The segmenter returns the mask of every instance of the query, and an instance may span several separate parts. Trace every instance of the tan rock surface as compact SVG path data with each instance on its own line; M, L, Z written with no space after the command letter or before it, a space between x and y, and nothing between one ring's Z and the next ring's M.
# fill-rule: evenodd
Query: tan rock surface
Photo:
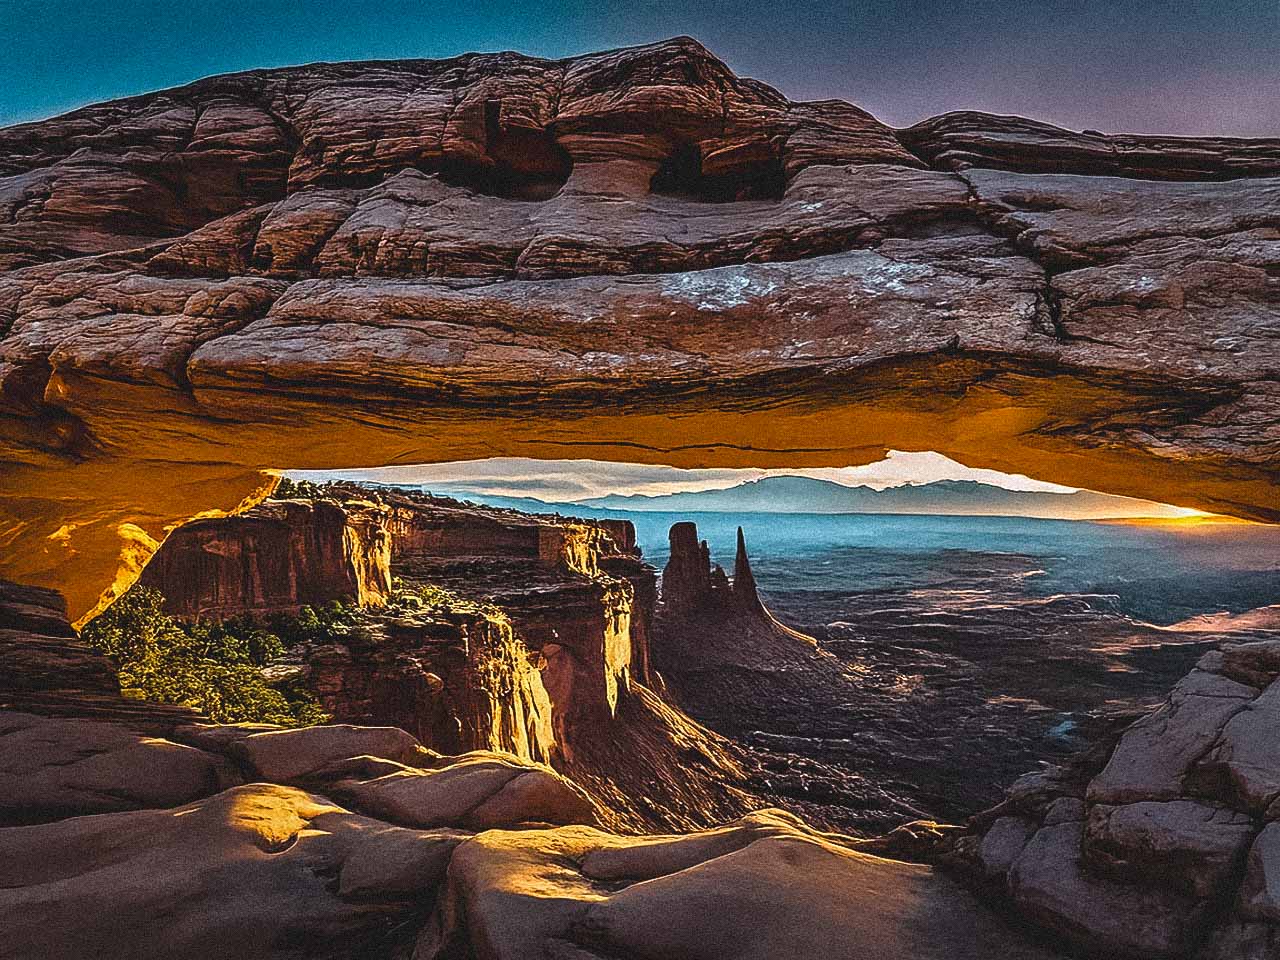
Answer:
M353 757L370 756L407 764L436 759L437 755L425 750L411 735L395 727L363 727L335 724L294 729L266 731L235 739L228 747L229 754L245 764L252 772L266 781L284 783L302 779L321 772L335 764Z
M239 771L226 758L164 739L145 735L121 724L78 719L56 719L20 713L0 712L0 824L36 823L85 814L173 806L212 794L240 781Z
M137 960L187 958L350 957L394 939L394 924L424 908L460 837L448 831L410 831L352 814L326 800L289 787L253 783L174 809L80 817L51 824L0 830L0 924L4 930L3 956L66 958L84 956Z
M595 823L596 815L590 799L576 786L547 767L521 762L500 754L473 753L450 759L448 765L432 770L405 769L368 780L342 780L326 789L363 812L390 822L420 828L453 825L475 830L526 823L558 824Z
M822 957L976 960L993 956L1030 960L1056 956L1021 939L959 886L928 868L859 854L777 812L766 812L717 831L680 838L627 840L579 826L534 833L486 832L456 850L437 924L424 930L414 960L445 957L464 917L470 942L480 960L624 956L653 960L681 957L697 960L777 960Z

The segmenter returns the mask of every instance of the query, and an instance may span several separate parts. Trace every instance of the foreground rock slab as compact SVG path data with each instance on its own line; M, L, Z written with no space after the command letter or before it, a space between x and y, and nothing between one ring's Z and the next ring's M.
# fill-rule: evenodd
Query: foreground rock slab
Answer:
M958 859L1028 918L1088 951L1141 958L1196 958L1200 960L1262 960L1280 955L1280 809L1276 797L1275 704L1280 696L1280 640L1230 643L1205 655L1162 705L1130 726L1115 743L1069 766L1026 776L1012 787L1004 804L974 820L975 836L957 842Z
M388 821L414 827L431 827L449 824L478 829L523 823L550 824L594 823L598 818L590 798L578 787L546 766L518 761L508 756L481 753L452 759L448 766L435 770L402 769L368 780L340 780L329 789L337 796L350 799L356 807Z
M33 823L93 813L173 806L205 796L242 781L239 770L225 758L186 745L146 735L121 724L72 719L55 719L20 713L0 712L0 824Z
M253 783L174 809L79 817L55 823L0 830L0 916L6 956L60 958L89 956L141 960L174 958L352 957L384 947L394 937L396 924L426 910L459 836L453 833L406 830L351 813L325 799L290 787Z
M954 882L925 867L881 859L852 851L838 838L815 833L781 811L765 811L716 831L679 837L627 839L579 826L534 833L491 831L464 842L455 852L435 921L418 940L415 960L452 958L464 938L479 960L510 960L553 957L712 960L782 960L829 957L941 960L1048 960L1058 954L1028 944Z

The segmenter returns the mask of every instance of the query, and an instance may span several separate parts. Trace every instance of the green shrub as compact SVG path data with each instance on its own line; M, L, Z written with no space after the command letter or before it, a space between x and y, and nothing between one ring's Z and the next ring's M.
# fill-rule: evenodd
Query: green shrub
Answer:
M118 660L121 686L128 695L165 703L184 704L199 710L215 722L263 722L296 727L328 719L310 694L300 689L277 690L266 682L260 669L283 653L285 643L277 633L263 628L248 616L217 623L184 623L163 612L164 597L155 589L135 587L83 628L82 639Z

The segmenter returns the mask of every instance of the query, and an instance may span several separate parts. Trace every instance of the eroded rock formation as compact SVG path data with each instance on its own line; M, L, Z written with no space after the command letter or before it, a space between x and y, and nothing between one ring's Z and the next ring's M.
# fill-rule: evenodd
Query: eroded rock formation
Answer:
M181 528L164 543L145 570L141 582L162 592L177 615L220 617L258 614L340 599L370 601L356 628L331 640L300 643L270 672L281 681L303 684L337 722L399 726L442 753L492 749L557 767L605 798L617 823L632 829L701 827L746 812L753 802L741 786L746 776L730 746L650 691L649 632L656 598L655 575L639 556L631 524L522 514L409 491L333 484L314 500L269 500L235 517L202 520ZM381 607L382 593L354 590L341 557L377 557L383 583L393 576L402 587L394 605ZM316 527L321 521L328 540L316 548Z
M890 960L984 960L993 948L1013 960L1052 960L1056 954L1028 942L959 885L929 868L876 857L858 840L814 831L783 811L763 811L717 828L680 836L625 837L596 827L611 818L606 804L545 766L488 751L444 758L396 728L339 725L283 730L263 725L210 725L183 713L136 702L110 721L0 710L0 773L19 774L27 793L57 781L57 806L29 802L0 812L0 916L7 952L16 956L79 957L87 942L105 960L159 960L177 955L195 958L460 958L583 957L809 958L863 945ZM186 774L174 777L173 757L186 758ZM2 596L0 614L25 607ZM3 781L3 797L18 798L11 781ZM40 710L73 709L66 701ZM137 724L150 707L145 731Z
M555 62L507 54L389 63L325 65L221 76L0 132L0 304L5 577L62 589L78 619L105 589L122 590L170 526L206 510L229 510L266 492L262 470L496 456L588 456L694 466L848 465L880 458L887 447L939 450L965 462L1249 517L1277 519L1276 273L1280 194L1276 142L1111 138L972 114L946 117L897 133L848 103L792 103L764 84L738 78L694 40L682 39Z
M662 602L658 610L656 632L660 639L652 651L653 664L679 702L703 719L732 717L746 700L769 712L784 712L811 701L840 703L839 690L849 682L847 670L834 656L820 649L814 640L776 621L759 598L741 528L739 532L733 579L711 560L707 543L699 540L695 523L682 521L670 529L670 557L662 576Z
M898 133L847 103L792 103L764 84L738 78L693 40L551 62L510 54L250 72L96 107L0 132L0 575L64 592L74 619L125 588L176 523L261 500L276 468L361 466L494 456L588 456L692 466L846 465L878 459L887 448L937 450L972 464L1260 519L1280 519L1280 397L1276 385L1280 206L1277 143L1109 138L976 115L936 119ZM853 844L772 815L685 839L626 840L573 821L604 818L625 789L582 791L550 769L512 757L441 758L387 729L317 728L282 746L283 731L198 727L189 712L122 700L46 594L5 586L4 652L24 669L4 681L0 768L26 795L5 812L0 909L6 948L22 955L78 955L87 939L120 957L321 955L520 956L530 949L588 956L810 957L858 943L879 957L1045 957L937 872L857 854ZM1260 960L1276 954L1274 782L1271 654L1256 648L1208 659L1161 711L1128 732L1101 768L1022 783L977 844L980 871L1037 925L1109 954ZM643 775L695 739L640 682L615 707L640 713L613 747ZM737 605L744 595L708 571L711 592ZM175 900L205 907L162 925ZM564 829L472 830L563 820ZM137 784L167 770L160 791Z
M1260 960L1280 952L1280 844L1280 753L1275 738L1280 690L1280 640L1231 644L1206 655L1159 708L1129 727L1114 744L1068 767L1052 767L1016 782L1004 804L974 819L974 837L958 842L962 857L987 882L999 889L1028 917L1087 948L1146 958L1194 957L1212 960Z
M371 503L275 500L233 517L194 521L176 529L149 562L138 582L162 590L168 611L187 619L297 611L300 607L340 599L365 604L381 602L391 592L389 511Z

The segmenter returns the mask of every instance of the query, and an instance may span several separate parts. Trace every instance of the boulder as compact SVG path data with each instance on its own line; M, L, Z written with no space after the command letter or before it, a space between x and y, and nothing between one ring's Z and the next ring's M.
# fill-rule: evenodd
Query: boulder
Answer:
M1273 924L1280 924L1280 823L1270 823L1259 835L1249 850L1244 881L1241 891L1241 912L1247 919L1265 921Z
M1209 750L1231 718L1246 708L1257 694L1256 689L1209 671L1197 669L1177 684L1165 704L1135 723L1122 737L1105 768L1089 785L1088 798L1092 803L1121 804L1147 800L1173 800L1181 796L1184 778L1191 766Z
M476 753L451 759L448 765L429 770L406 769L363 781L343 779L328 789L358 810L391 822L414 827L456 826L477 829L528 823L559 824L594 823L596 818L592 803L579 788L547 767L519 762L513 758L495 754Z
M4 882L0 894L0 926L4 931L4 954L17 957L74 957L90 955L108 960L226 960L373 955L395 941L395 927L422 914L447 867L450 854L461 838L450 831L425 832L397 828L353 814L324 799L289 787L257 784L235 788L175 809L108 814L0 830L0 861Z
M432 760L436 756L423 748L411 735L395 727L362 727L343 724L266 731L233 740L228 746L228 753L245 765L254 776L268 782L283 783L300 780L323 771L335 764L356 757L368 756L408 764Z
M982 877L987 880L1003 882L1010 869L1036 831L1036 824L1021 817L1006 816L996 820L982 837L976 855Z
M1027 844L1008 873L1008 885L1015 906L1030 919L1103 955L1142 958L1160 958L1185 955L1198 939L1203 912L1190 899L1171 892L1092 876L1085 871L1081 853L1083 822L1071 822L1040 829Z
M36 823L89 814L172 806L210 795L241 780L237 770L223 757L183 744L140 733L122 724L79 719L50 718L20 713L0 712L0 824Z
M1210 781L1208 788L1231 800L1245 808L1261 814L1280 797L1280 738L1276 735L1280 727L1280 681L1275 681L1243 710L1234 714L1223 728L1212 749L1197 762L1194 773L1201 782Z
M1088 860L1113 875L1174 889L1202 900L1217 898L1237 884L1244 858L1259 828L1249 815L1190 799L1164 802L1141 802L1117 807L1100 804L1091 807L1085 831L1084 852Z

